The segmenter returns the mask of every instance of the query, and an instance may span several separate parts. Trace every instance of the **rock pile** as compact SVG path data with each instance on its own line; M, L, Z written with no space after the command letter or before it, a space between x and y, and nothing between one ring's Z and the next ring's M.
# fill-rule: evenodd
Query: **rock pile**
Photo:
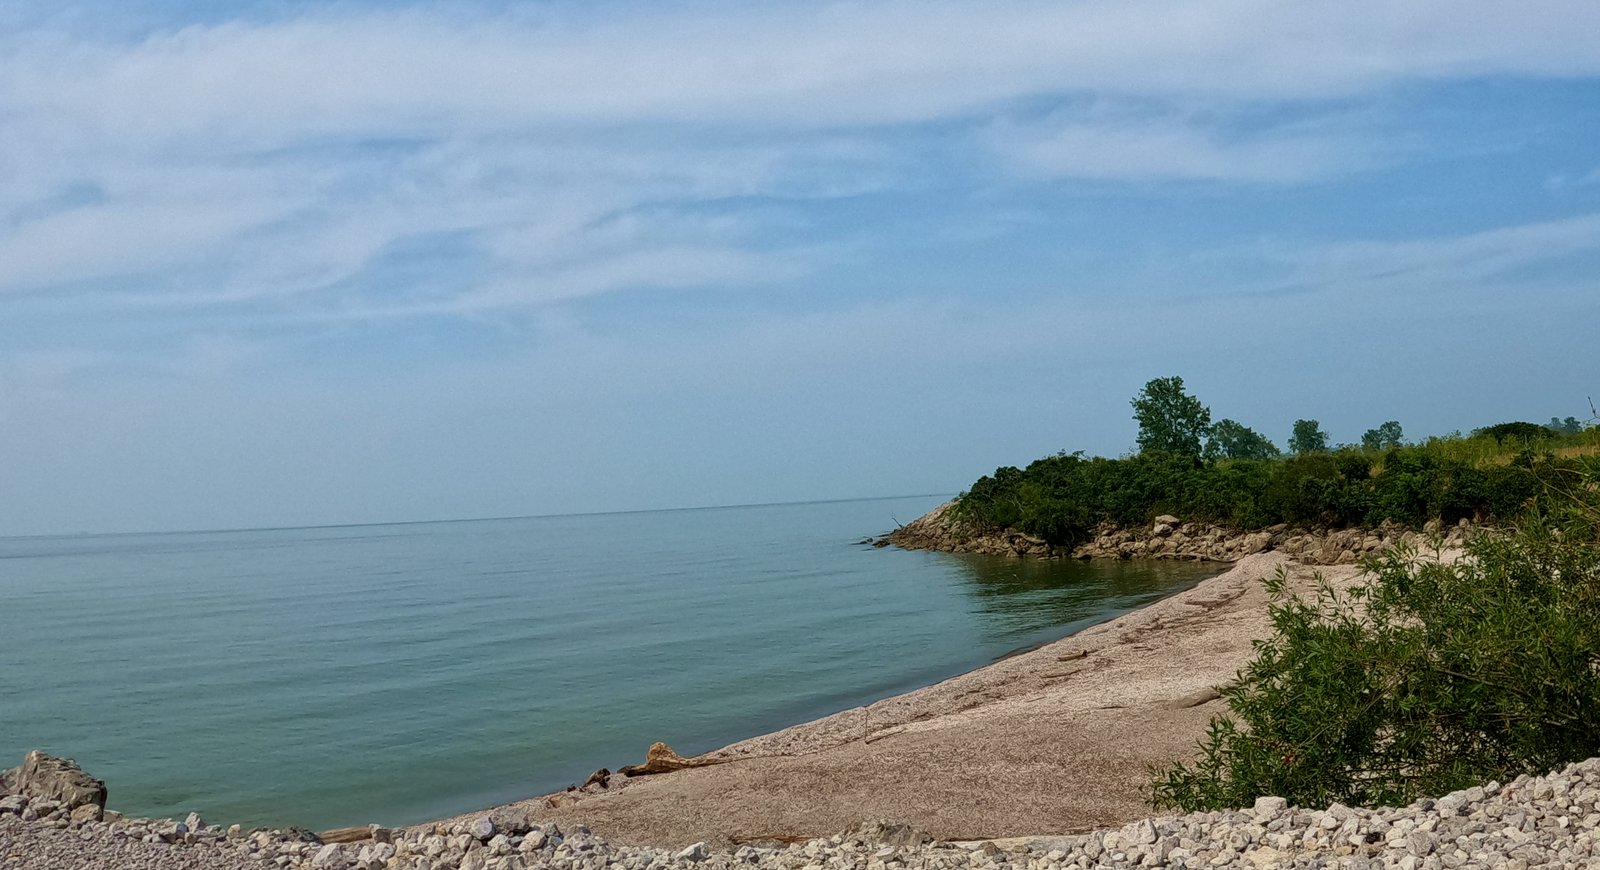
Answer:
M1520 777L1506 786L1494 782L1396 809L1364 810L1336 805L1316 811L1291 807L1282 798L1261 798L1252 809L1147 819L1116 829L1086 835L943 844L906 825L874 823L842 835L787 845L743 846L734 851L714 851L699 842L681 850L614 846L578 826L539 825L517 815L496 812L451 826L392 831L373 826L361 844L319 843L315 837L291 831L245 833L208 826L192 814L186 822L137 820L77 821L56 801L15 796L0 800L0 866L25 870L64 868L314 868L318 870L712 870L1072 870L1076 868L1338 868L1422 870L1476 867L1579 867L1600 865L1600 759L1591 759L1543 777Z
M1424 549L1440 544L1446 549L1460 548L1471 528L1464 524L1445 530L1436 521L1419 533L1391 521L1371 529L1303 529L1281 524L1250 532L1204 523L1185 523L1172 516L1162 516L1149 529L1125 530L1107 524L1098 529L1095 538L1075 549L1071 555L1078 558L1144 558L1231 561L1263 551L1276 550L1302 563L1315 565L1356 564L1363 558L1402 544Z
M1388 521L1373 529L1294 528L1281 524L1252 532L1206 523L1186 523L1173 516L1159 516L1149 528L1124 529L1108 523L1100 526L1091 540L1069 551L1054 548L1042 539L1011 529L988 533L953 518L949 502L876 541L876 545L982 554L1044 557L1165 559L1228 562L1263 551L1278 550L1303 563L1316 565L1355 564L1364 557L1403 543L1426 549L1437 541L1447 549L1460 547L1471 528L1465 523L1445 530L1436 521L1418 532Z
M88 775L73 760L53 757L37 749L28 753L23 763L17 767L0 772L0 795L13 795L26 799L51 801L85 818L92 814L97 820L105 805L107 794L105 783Z
M903 548L994 555L1011 555L1044 557L1059 555L1042 539L1011 529L994 532L982 530L958 520L953 514L954 502L947 502L874 542L879 547L893 545Z

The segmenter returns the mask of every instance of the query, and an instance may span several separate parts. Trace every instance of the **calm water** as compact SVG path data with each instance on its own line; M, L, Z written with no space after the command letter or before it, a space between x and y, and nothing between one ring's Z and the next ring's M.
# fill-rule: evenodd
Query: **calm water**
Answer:
M874 549L853 542L921 514L939 499L914 499L401 525L229 532L0 539L0 766L14 765L30 747L73 757L109 784L112 807L138 815L180 815L195 808L215 821L312 827L421 821L567 786L596 768L637 762L655 739L689 754L938 680L1188 587L1215 569L1183 563L1044 563Z

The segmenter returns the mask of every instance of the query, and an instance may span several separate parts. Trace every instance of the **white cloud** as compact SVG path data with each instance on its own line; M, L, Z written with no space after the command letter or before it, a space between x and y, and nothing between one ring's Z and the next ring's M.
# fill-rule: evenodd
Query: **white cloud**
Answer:
M1087 122L1076 119L1026 124L1004 121L990 129L987 140L997 152L1027 173L1046 176L1127 181L1199 180L1280 183L1307 181L1345 173L1372 163L1374 158L1348 136L1280 129L1243 136L1229 133L1215 125L1203 125L1172 119Z
M1285 254L1284 259L1293 266L1307 287L1335 287L1348 291L1364 289L1400 293L1457 293L1515 279L1522 270L1558 265L1574 257L1600 254L1600 213L1565 219L1496 228L1479 232L1406 241L1377 241L1321 246Z
M957 116L1020 97L1063 92L1247 99L1313 99L1347 95L1403 81L1482 75L1582 75L1600 71L1590 34L1600 30L1600 8L1583 0L1545 0L1513 6L1490 2L1283 2L1248 0L977 4L904 0L871 4L634 6L626 14L547 11L537 19L452 13L447 7L318 15L261 23L185 28L130 44L23 35L12 38L0 70L0 101L16 112L47 115L95 134L179 143L199 134L249 146L264 137L518 129L530 124L666 122L756 123L786 128L917 121Z
M285 304L304 314L457 311L546 303L640 286L731 285L803 271L809 253L761 237L764 215L745 207L735 232L693 216L694 207L740 198L833 198L917 183L922 167L906 126L938 121L945 143L973 132L1025 174L1141 181L1182 179L1290 183L1347 172L1375 158L1339 123L1241 128L1235 108L1345 99L1406 83L1476 76L1567 76L1600 73L1590 34L1600 30L1600 6L1581 0L1531 2L1296 3L1249 0L975 4L893 1L815 5L701 3L489 13L441 3L398 10L350 8L154 31L132 39L82 32L83 14L0 34L0 297L74 286L120 305ZM453 233L484 258L480 283L434 294L351 297L348 285L397 247ZM1042 98L1068 107L1035 121L1020 108ZM92 202L58 204L63 189L99 190Z

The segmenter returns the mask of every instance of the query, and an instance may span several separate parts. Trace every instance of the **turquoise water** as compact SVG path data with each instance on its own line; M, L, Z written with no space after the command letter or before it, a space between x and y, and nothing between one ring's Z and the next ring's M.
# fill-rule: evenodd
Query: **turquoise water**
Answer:
M593 769L637 762L656 739L687 755L935 681L1186 588L1216 569L1184 563L1045 563L870 548L855 542L934 507L937 497L441 523L225 532L0 539L0 766L14 765L31 747L73 757L108 783L112 807L142 816L201 812L214 821L323 828L371 822L402 824L462 812L579 783Z

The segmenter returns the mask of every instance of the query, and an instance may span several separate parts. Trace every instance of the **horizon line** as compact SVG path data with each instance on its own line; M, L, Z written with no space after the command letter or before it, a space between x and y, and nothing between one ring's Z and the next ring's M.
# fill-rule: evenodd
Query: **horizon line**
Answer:
M63 532L11 535L0 534L0 541L27 539L229 533L358 528L560 518L698 511L861 502L917 498L948 497L954 493L937 492L891 495L725 504L608 510L469 517L340 523L303 524L133 531Z

